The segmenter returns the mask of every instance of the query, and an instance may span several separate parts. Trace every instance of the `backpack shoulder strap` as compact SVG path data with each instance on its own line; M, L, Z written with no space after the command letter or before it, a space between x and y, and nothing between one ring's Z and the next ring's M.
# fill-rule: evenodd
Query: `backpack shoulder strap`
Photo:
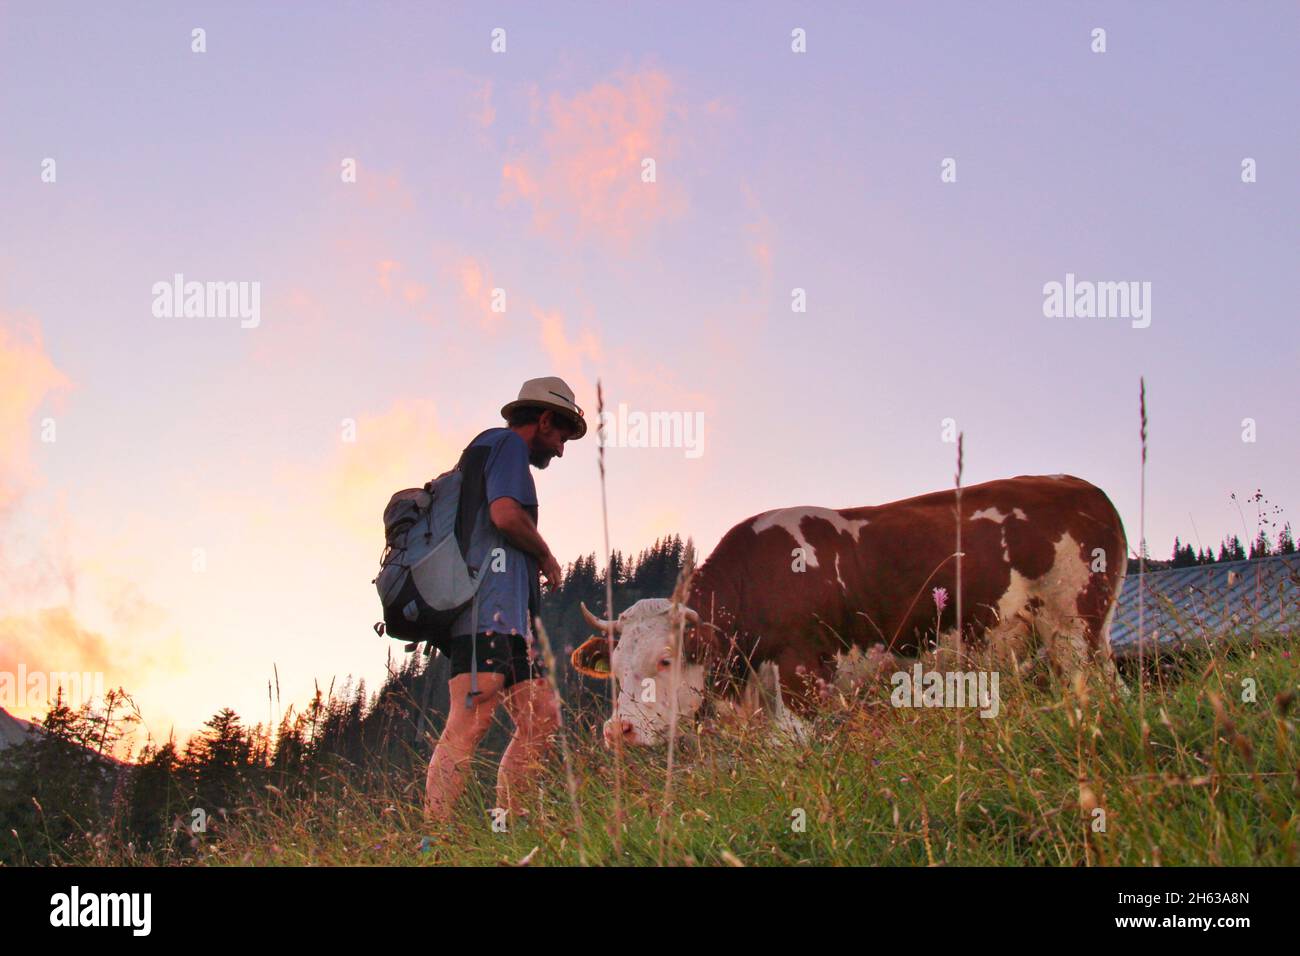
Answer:
M459 544L463 557L468 558L468 550L479 513L486 507L486 462L492 448L476 444L482 436L493 429L488 429L476 436L464 450L456 466L462 476L456 528ZM476 589L470 610L471 678L470 688L466 697L466 707L472 709L475 705L475 697L479 696L477 649L478 615L478 590ZM488 523L490 532L499 536L491 526L490 517Z
M493 429L488 429L476 436L463 451L456 466L462 475L456 526L456 533L462 556L467 558L471 540L478 515L486 505L486 480L485 467L487 458L491 451L490 447L476 444L481 437Z

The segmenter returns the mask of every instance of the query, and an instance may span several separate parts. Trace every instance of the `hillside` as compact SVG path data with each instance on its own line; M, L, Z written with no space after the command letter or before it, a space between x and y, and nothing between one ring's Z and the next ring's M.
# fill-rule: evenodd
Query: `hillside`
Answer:
M0 707L0 749L25 741L31 733L40 733L39 725L11 716L4 708Z

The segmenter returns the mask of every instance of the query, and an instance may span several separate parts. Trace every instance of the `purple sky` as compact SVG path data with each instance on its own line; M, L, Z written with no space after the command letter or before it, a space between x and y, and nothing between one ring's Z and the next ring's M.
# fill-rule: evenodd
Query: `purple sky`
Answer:
M336 676L382 677L385 644L371 635L380 514L389 493L440 472L531 375L563 374L593 417L598 376L613 405L704 414L705 449L609 449L613 544L633 552L664 533L692 534L705 553L739 519L776 506L877 504L949 485L956 451L940 439L945 417L965 433L967 483L1025 473L1074 472L1107 490L1138 541L1138 378L1146 376L1151 427L1146 529L1153 554L1165 557L1176 533L1209 544L1256 527L1228 498L1261 490L1293 520L1300 508L1296 401L1300 9L1293 3L710 5L286 5L223 4L135 7L0 5L0 667L97 668L135 692L154 733L193 728L224 703L255 719L266 713L265 682L278 662L286 704ZM562 559L601 549L594 434L538 478L542 530ZM194 281L260 282L260 320L155 317L151 287L179 273ZM1043 285L1078 279L1151 283L1151 320L1044 317ZM791 52L793 28L807 30L807 53ZM191 52L192 28L206 30L206 53ZM807 312L791 311L792 289L806 289ZM491 289L505 289L506 312L489 309ZM506 53L490 51L495 27L506 30ZM1256 160L1257 182L1242 183L1243 159ZM1091 51L1095 27L1106 29L1106 53ZM957 182L939 178L947 157L956 160ZM357 182L339 174L355 158Z

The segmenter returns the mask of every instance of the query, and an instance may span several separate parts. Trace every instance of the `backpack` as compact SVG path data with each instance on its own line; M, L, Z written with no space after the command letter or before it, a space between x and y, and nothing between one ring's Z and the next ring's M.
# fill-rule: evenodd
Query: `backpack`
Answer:
M409 642L405 650L412 651L422 642L446 652L453 623L473 603L482 579L481 569L469 566L468 557L473 536L492 525L478 520L485 499L483 467L489 449L471 445L462 455L456 467L418 488L405 489L393 494L383 513L385 544L379 573L374 580L383 610L383 621L375 624L375 632Z

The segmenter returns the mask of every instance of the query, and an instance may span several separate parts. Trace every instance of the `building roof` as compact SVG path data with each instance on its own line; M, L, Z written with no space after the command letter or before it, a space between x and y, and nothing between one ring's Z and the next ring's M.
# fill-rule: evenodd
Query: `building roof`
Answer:
M1150 572L1143 575L1142 628L1144 649L1157 641L1163 649L1183 643L1250 631L1295 635L1300 632L1300 553ZM1111 644L1117 654L1125 656L1137 653L1139 622L1139 579L1136 562L1130 560L1111 628Z

